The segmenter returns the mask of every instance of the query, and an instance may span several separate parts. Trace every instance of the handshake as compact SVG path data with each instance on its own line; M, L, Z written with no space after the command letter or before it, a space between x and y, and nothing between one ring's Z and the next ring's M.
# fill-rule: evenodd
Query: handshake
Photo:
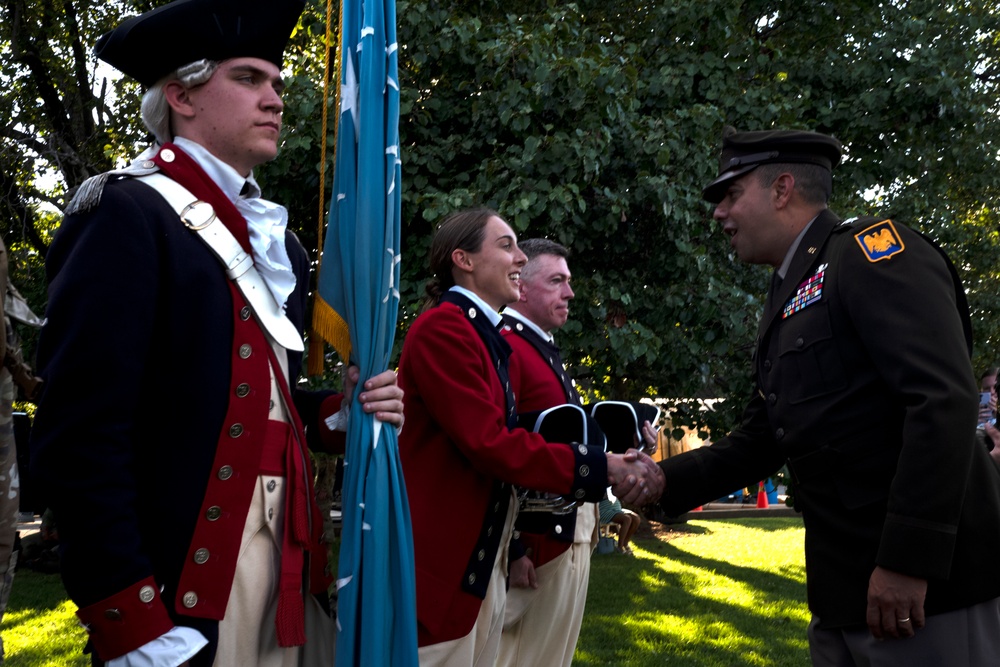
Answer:
M623 504L639 506L657 502L663 494L665 487L665 477L663 472L648 454L635 449L630 449L624 454L607 453L608 473L608 482L614 494Z

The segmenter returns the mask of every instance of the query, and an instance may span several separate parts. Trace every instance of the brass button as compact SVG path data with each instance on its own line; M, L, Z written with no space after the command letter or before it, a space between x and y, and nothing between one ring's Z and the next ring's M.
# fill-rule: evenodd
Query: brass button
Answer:
M778 441L779 440L783 439L785 432L783 428L778 428L775 432L775 437Z
M500 508L500 504L498 501L494 506L494 512L498 512Z
M268 521L273 520L273 516L274 512L273 508L268 508Z
M560 534L563 532L563 528L562 526L557 524L554 529L556 533L556 534Z
M470 318L471 319L475 319L477 316L477 312L475 308L469 308L468 314Z
M772 393L768 395L768 401L770 405L775 405L777 400L776 394Z
M484 560L486 553L485 555L485 550L482 549L478 552L477 557L479 561L480 561Z
M578 450L581 455L585 456L588 454L588 450L587 446L581 444L579 445L578 446Z
M240 311L240 316L241 320L246 321L250 318L251 310L249 306L244 306Z
M244 430L243 426L239 423L236 423L230 426L229 433L230 437L235 438L241 436Z
M164 148L159 154L161 159L165 162L170 163L174 161L176 156L172 150L168 148Z
M249 384L245 383L240 383L236 389L236 393L237 397L242 398L247 396L250 392L250 388Z
M155 589L149 585L144 585L139 591L139 599L144 603L148 603L152 601L156 596Z
M217 506L212 506L206 510L206 516L207 520L212 521L218 520L221 516L221 508Z
M801 348L803 347L805 342L803 338L801 337L800 337L796 339L795 344L797 348Z
M581 477L585 477L589 476L590 471L589 466L585 464L586 465L581 465L579 469L579 474Z
M142 168L147 169L151 169L156 166L155 162L154 162L150 160L146 160L142 162Z
M209 559L210 554L208 549L204 548L200 548L195 551L193 558L194 562L199 565L206 563Z
M585 495L585 491L582 489L578 489L574 494L577 499L583 499Z
M275 490L276 486L276 481L272 479L268 481L266 487L268 492L272 492Z
M218 474L218 478L221 480L227 480L232 477L233 471L232 467L228 465L224 465L219 469Z
M468 576L468 582L470 585L474 584L476 580L476 576L474 572Z
M113 608L105 610L104 615L106 619L113 621L118 621L122 620L122 615L117 608Z
M493 532L493 528L491 525L488 529L487 534L487 536L492 536Z
M252 351L252 345L244 343L240 347L238 353L241 359L247 359L251 355Z
M182 603L184 607L190 609L196 606L198 602L198 597L196 593L189 591L183 595L182 599Z

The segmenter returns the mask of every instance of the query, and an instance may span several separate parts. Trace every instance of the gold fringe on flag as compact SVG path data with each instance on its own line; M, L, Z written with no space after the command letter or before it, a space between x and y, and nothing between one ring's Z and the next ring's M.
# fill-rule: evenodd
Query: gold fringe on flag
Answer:
M324 341L329 342L334 348L345 363L350 359L351 346L348 325L338 313L317 294L314 299L312 331L315 336L310 342L310 357L313 352L312 348L313 340L318 341L320 348L320 359L322 362L322 346Z
M345 363L349 360L351 348L347 324L334 309L321 298L317 289L314 293L313 318L309 339L307 370L308 376L318 376L324 373L324 342L330 342ZM326 151L327 144L329 84L331 79L330 64L330 48L332 33L332 0L326 0L326 24L324 66L324 80L322 113L319 207L317 241L318 254L317 267L317 277L321 268L324 243L324 231L327 217L325 193ZM335 109L339 110L340 102L339 81L341 48L337 46L335 64L338 85L335 90ZM339 112L334 117L334 145L336 146ZM341 4L341 16L344 9Z

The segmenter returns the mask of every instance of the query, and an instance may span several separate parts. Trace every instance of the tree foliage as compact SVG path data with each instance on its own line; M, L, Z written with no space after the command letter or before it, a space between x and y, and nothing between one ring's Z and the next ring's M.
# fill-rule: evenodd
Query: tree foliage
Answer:
M990 315L1000 307L996 286L1000 269L997 81L1000 73L998 1L870 0L804 3L787 0L680 0L670 3L413 0L398 0L404 229L401 335L413 319L427 275L426 253L435 223L456 208L481 203L498 209L522 237L548 236L570 247L576 297L572 318L558 338L582 388L605 397L731 398L708 416L683 402L680 419L724 429L733 425L750 387L750 359L767 271L737 262L699 193L715 173L720 130L728 123L740 129L801 128L835 134L848 152L836 175L833 209L845 217L867 213L891 217L922 230L945 246L963 273L975 315L978 368L999 357L1000 327ZM0 138L4 239L29 259L43 254L68 189L131 153L144 137L136 116L136 87L126 81L104 87L89 53L97 35L126 14L160 3L4 0L0 27L3 129ZM292 42L283 153L257 173L269 197L289 205L292 222L309 248L317 248L321 146L332 146L332 126L322 133L325 5L311 4ZM14 282L39 284L36 272Z

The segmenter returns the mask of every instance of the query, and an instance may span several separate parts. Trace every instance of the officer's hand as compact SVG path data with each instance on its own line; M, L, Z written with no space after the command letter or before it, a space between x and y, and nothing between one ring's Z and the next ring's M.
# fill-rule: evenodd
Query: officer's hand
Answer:
M651 461L647 455L640 454L635 450L628 450L627 455L607 454L608 464L608 482L614 494L623 504L638 505L644 505L657 500L662 493L663 487L663 474L654 463L651 468L641 457Z
M536 573L533 563L528 556L524 556L511 562L509 569L509 585L513 588L527 588L538 589Z
M359 395L358 399L366 413L374 413L375 418L398 428L403 425L403 390L398 387L395 371L387 370L365 381L363 387L364 391ZM345 400L350 401L360 377L360 371L357 367L352 365L348 369L344 379L345 395Z
M924 627L925 621L924 602L927 590L927 581L880 567L876 567L871 576L868 592L867 623L872 634L876 639L891 638L907 638L913 636L916 629Z
M647 496L642 500L642 504L646 504L657 501L665 491L665 476L659 465L650 457L648 453L634 449L626 450L624 457L626 461L635 461L643 465L649 475L648 479Z

